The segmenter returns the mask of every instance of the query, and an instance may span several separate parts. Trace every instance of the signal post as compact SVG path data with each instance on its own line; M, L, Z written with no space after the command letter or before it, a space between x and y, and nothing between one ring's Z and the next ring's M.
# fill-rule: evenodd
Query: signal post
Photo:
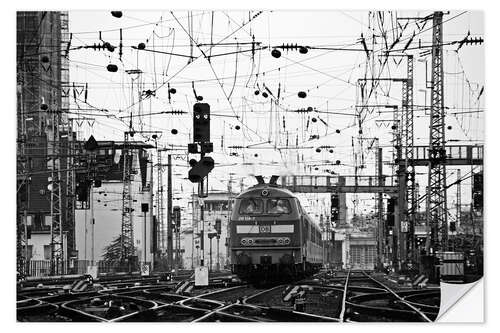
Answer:
M210 157L205 155L213 151L213 144L210 140L210 105L206 103L196 103L193 107L193 143L188 144L188 152L191 154L200 154L200 160L198 161L194 158L189 161L191 168L188 173L188 179L194 183L198 183L198 197L203 198L207 196L208 186L208 175L214 167L214 160ZM200 267L195 270L195 284L202 285L208 284L208 274L206 271L204 260L204 207L200 204L200 221L201 225L200 236L200 248L201 252ZM203 275L203 279L197 278L196 274Z

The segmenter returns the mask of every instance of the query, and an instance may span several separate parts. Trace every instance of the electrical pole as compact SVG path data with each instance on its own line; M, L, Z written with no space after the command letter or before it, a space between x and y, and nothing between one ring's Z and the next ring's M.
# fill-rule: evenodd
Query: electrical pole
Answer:
M168 175L167 184L167 266L170 272L172 270L173 262L173 243L172 220L172 161L171 154L167 154L167 177Z
M60 135L59 131L60 117L61 117L60 112L53 112L52 123L52 150L50 155L52 155L50 187L50 204L51 226L50 234L51 236L51 275L63 274L64 262L63 264L64 254L63 243L62 222L61 191L60 150Z
M220 234L218 234L216 235L217 241L217 271L220 271Z
M95 252L94 254L95 248L95 228L94 207L94 203L93 196L94 188L94 179L92 179L90 185L90 205L91 225L91 265L94 265L95 257Z
M385 227L383 217L383 193L379 192L378 195L377 202L378 227L377 229L378 261L379 269L382 269L385 258ZM378 183L380 187L384 185L383 173L382 154L382 148L377 147L377 169Z
M402 123L404 156L405 164L405 201L404 214L407 236L407 245L406 249L407 253L406 259L410 262L416 259L414 251L415 247L415 236L414 232L415 222L415 207L416 203L415 192L415 180L414 157L414 128L413 105L413 72L414 64L412 55L406 56L407 62L407 78L403 81L402 88L402 99L403 103L402 108Z
M157 216L158 228L157 237L158 241L157 242L161 254L165 248L164 226L163 213L163 170L161 154L161 150L157 149L157 177L158 181L157 188Z
M132 132L126 131L124 134L124 141L122 153L123 157L123 181L122 204L121 242L121 262L125 260L129 261L134 254L133 220L132 208L133 200L132 202L131 183L131 168L133 155L129 146L129 136Z
M17 154L17 171L18 175L21 175L21 183L25 185L19 187L17 195L17 204L16 219L17 223L16 232L17 240L16 244L17 266L17 271L22 278L28 274L28 252L27 211L29 208L29 180L28 171L29 165L26 156L26 143L27 137L26 130L23 93L24 85L25 69L21 69L23 78L18 83L18 98L20 110L19 109L18 118L21 121L18 123L17 142L18 153ZM22 207L21 202L22 193L26 193L24 207ZM21 208L23 208L22 212L22 218L21 215Z
M229 246L230 242L230 225L232 210L232 173L229 174L228 191L228 214L226 230L226 261L230 261L230 250Z
M195 203L194 199L195 201L194 187L192 190L192 197L191 195L192 201L191 200L192 208L192 240L191 259L191 269L194 269L194 257L195 231Z
M428 190L427 201L427 213L426 220L428 229L427 233L426 250L427 254L432 254L440 250L447 251L448 232L447 213L446 177L445 123L444 94L443 49L443 35L442 24L443 12L433 12L433 21L432 66L430 127L429 144Z
M456 182L457 186L457 190L456 197L457 195L456 202L456 207L457 211L456 216L456 231L459 228L461 220L461 169L457 169L457 180Z
M151 266L151 270L155 269L154 268L154 255L153 238L155 230L154 229L154 211L153 207L154 199L154 172L153 153L151 153L150 156L151 163L150 174L150 185L149 187L150 193L149 208L149 217L150 233L151 239L150 237Z

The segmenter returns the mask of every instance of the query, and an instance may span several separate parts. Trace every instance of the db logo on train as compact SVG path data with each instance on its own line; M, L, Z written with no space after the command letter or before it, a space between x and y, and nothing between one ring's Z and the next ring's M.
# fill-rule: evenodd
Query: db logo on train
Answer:
M271 231L271 226L267 225L263 225L265 226L259 226L259 233L270 233Z

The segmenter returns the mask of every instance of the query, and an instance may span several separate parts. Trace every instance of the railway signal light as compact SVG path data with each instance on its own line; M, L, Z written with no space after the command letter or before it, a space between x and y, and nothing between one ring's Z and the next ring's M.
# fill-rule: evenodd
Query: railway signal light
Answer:
M196 103L193 107L193 142L210 142L210 105L206 103Z
M483 194L481 193L474 193L473 196L473 205L474 209L479 211L483 209Z
M473 175L473 192L477 193L478 192L482 192L483 188L483 174L481 173L476 173L474 174Z
M220 235L221 233L221 219L217 218L215 221L215 227L216 233Z
M331 197L331 211L330 213L331 217L331 221L337 221L339 217L339 207L340 209L339 195L337 194L332 194Z
M198 148L198 144L194 143L189 143L188 146L188 153L193 154L195 154L200 153L200 152Z
M388 199L387 208L387 225L393 227L395 222L395 217L394 215L396 202L396 198L391 197Z
M173 209L173 222L174 220L176 230L180 230L181 216L181 210L179 206L174 206Z
M84 202L88 201L89 185L87 181L82 181L81 183L80 181L76 187L76 191L77 201L81 201Z
M473 208L478 211L482 211L483 207L483 173L481 172L473 174L472 198L473 200Z
M211 157L205 156L204 155L197 163L193 163L192 168L189 170L188 177L189 180L194 183L198 183L202 181L210 172L214 167L214 161ZM191 165L191 160L190 163Z

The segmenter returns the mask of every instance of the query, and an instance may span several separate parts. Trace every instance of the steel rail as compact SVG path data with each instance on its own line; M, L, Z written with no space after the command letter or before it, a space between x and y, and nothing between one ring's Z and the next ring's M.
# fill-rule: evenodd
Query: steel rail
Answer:
M345 320L345 316L346 304L348 287L350 272L351 274L351 270L349 269L346 276L345 282L343 295L342 308L339 316L339 320L340 322L344 322Z
M402 297L395 292L393 290L383 283L375 279L364 272L362 272L363 274L373 281L381 286L394 296L402 303L404 304L419 315L420 316L426 321L428 322L432 322L432 320L427 317L424 313L411 304Z

